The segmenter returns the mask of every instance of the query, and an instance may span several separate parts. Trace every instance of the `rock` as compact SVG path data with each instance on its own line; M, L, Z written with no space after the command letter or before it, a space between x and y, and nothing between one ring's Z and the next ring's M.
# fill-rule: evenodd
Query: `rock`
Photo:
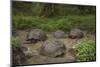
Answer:
M55 38L64 38L65 32L62 31L62 30L58 30L54 32L53 35Z
M28 32L30 33L27 34L27 38L26 41L31 41L29 42L34 43L38 41L45 41L47 38L47 36L45 32L40 29L34 29Z
M69 34L69 38L75 39L76 38L82 38L84 36L83 32L79 29L72 29Z
M45 56L52 57L58 57L64 55L66 50L65 46L61 41L57 40L49 40L45 41L42 45L40 50L40 54Z

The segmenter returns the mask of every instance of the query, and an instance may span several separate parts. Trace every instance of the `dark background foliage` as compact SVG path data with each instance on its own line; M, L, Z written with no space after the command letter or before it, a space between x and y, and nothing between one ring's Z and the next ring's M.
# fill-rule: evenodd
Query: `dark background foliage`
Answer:
M32 2L27 2L17 1L13 1L12 4L12 10L13 20L12 18L13 22L13 25L14 29L23 29L36 28L40 28L47 31L54 31L58 29L65 30L63 31L68 30L69 30L73 28L78 28L89 31L90 32L95 32L96 16L95 17L96 13L96 8L95 6L79 5L74 5L64 4L52 3L48 3Z

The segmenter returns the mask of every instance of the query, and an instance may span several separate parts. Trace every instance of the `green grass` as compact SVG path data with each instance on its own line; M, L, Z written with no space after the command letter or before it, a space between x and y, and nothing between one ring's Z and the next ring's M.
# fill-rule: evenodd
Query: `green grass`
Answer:
M12 47L15 48L19 48L21 46L21 42L18 37L12 37L11 42L12 40Z
M81 40L75 47L75 49L77 53L76 52L77 61L95 61L96 59L96 45L94 40L90 40L89 38L85 38Z
M93 15L81 16L75 15L73 16L67 16L57 17L47 18L35 16L13 16L13 27L16 29L27 29L36 28L40 28L46 31L54 31L60 29L66 31L68 31L73 28L78 28L90 31L95 31L95 16Z

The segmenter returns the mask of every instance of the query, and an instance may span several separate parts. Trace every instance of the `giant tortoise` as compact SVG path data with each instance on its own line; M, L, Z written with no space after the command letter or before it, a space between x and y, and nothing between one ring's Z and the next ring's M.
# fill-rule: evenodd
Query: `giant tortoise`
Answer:
M61 30L58 30L54 32L53 35L55 38L64 38L65 32Z
M53 39L55 40L48 40L43 43L40 50L40 54L45 56L52 57L56 57L63 56L65 54L66 48L63 42L59 40Z
M33 29L28 32L26 41L30 41L30 43L34 43L38 41L45 41L47 39L47 35L46 34L43 30L39 29Z
M75 39L76 38L82 38L84 36L83 31L82 31L79 29L72 29L69 34L69 38Z

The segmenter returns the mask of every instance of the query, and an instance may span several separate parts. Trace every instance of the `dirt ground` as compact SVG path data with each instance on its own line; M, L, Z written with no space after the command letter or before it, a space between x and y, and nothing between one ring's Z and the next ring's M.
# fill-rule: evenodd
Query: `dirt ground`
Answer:
M75 54L72 48L82 39L71 39L67 37L67 35L66 33L66 37L61 39L58 40L60 40L65 44L67 51L66 49L66 54L62 57L52 58L40 55L38 52L38 49L42 46L40 45L44 42L40 41L38 42L34 44L35 43L31 44L26 44L24 43L26 39L26 36L28 32L24 30L19 30L18 32L18 36L19 38L22 42L22 46L24 46L30 48L30 53L31 51L35 53L32 53L35 55L33 56L32 57L27 59L27 61L23 64L40 64L53 63L57 63L70 62L75 62L76 61ZM47 31L48 40L56 39L52 36L52 33L48 33ZM89 38L95 39L96 38L92 35L88 35Z

